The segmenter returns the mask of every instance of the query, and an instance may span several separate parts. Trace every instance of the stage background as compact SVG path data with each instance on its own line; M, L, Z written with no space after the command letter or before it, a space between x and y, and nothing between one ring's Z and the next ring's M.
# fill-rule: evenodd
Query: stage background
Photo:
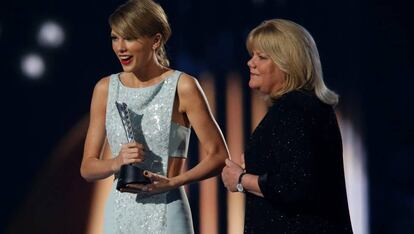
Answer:
M168 14L173 32L167 48L173 67L196 77L208 87L213 87L210 97L214 99L216 117L225 135L231 138L228 119L233 105L237 106L242 119L241 144L246 140L256 117L251 114L254 95L247 88L248 72L246 64L249 57L244 44L248 31L265 19L284 18L294 20L307 28L314 37L320 52L326 83L342 96L338 111L348 156L348 185L356 196L353 204L361 204L360 209L355 208L355 233L401 234L414 232L414 185L413 112L414 34L412 28L412 13L407 1L358 0L318 1L294 0L204 1L159 1ZM121 1L79 1L24 0L20 1L2 1L0 8L0 56L2 136L0 233L87 233L94 187L80 178L79 169L91 95L94 85L101 77L118 72L121 68L112 52L107 17ZM226 233L229 229L227 218L228 197L218 177L216 183L217 233ZM200 232L203 222L199 184L193 184L188 187L196 231ZM190 151L189 167L198 161L197 141L193 135ZM52 33L43 40L39 40L39 31L46 22L52 23ZM24 61L29 61L29 70L23 71ZM238 85L235 91L230 89L234 79ZM239 95L233 100L227 97L234 92Z

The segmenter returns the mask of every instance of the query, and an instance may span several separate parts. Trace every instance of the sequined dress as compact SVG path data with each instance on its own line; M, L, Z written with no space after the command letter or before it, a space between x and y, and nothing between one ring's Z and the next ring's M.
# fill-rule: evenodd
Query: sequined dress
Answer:
M118 155L122 144L127 143L127 138L118 112L114 101L125 102L128 106L137 142L144 145L146 151L144 163L139 166L166 176L168 159L172 156L187 157L190 129L176 124L171 120L173 104L177 85L181 72L174 71L170 75L156 85L142 88L132 88L124 86L119 78L119 74L110 75L106 116L106 128L108 141L113 155ZM106 203L104 219L104 233L125 233L130 234L134 233L157 234L193 233L193 226L189 204L183 187L167 192L153 195L122 193L116 190L116 179Z
M245 233L256 233L313 234L318 233L341 234L348 234L352 233L347 201L343 166L341 137L333 107L323 103L313 94L307 91L293 91L284 95L273 104L250 138L245 151L245 161L247 173L259 175L259 186L264 197L257 196L246 192Z

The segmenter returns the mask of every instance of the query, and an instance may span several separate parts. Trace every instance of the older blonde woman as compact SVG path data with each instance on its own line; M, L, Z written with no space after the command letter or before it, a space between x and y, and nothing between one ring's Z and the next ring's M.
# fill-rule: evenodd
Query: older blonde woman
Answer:
M323 81L321 65L315 42L306 29L291 21L279 19L265 21L251 31L247 39L247 48L251 56L247 64L250 70L249 86L265 95L272 102L269 110L251 136L244 154L246 169L230 160L226 160L226 166L222 172L222 181L230 192L246 192L245 233L329 233L333 234L352 233L347 203L343 166L341 137L333 107L338 103L338 96L327 88Z

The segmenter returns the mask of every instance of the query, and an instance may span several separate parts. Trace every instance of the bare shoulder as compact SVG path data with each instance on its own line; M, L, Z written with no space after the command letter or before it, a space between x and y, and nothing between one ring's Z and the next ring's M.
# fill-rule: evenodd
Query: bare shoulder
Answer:
M101 78L98 82L97 82L93 91L91 107L92 109L96 108L101 109L105 109L108 96L109 86L110 77L109 76Z
M191 96L196 94L200 92L200 86L196 78L185 73L182 73L178 82L177 89L177 91L180 97L183 96L183 97L187 96Z
M94 89L94 93L99 94L107 94L108 90L110 77L108 76L101 78L96 84Z
M183 73L180 78L178 82L177 88L177 92L179 100L180 105L179 106L180 111L187 112L193 110L202 111L206 106L208 110L207 100L203 91L199 83L196 78L184 73Z

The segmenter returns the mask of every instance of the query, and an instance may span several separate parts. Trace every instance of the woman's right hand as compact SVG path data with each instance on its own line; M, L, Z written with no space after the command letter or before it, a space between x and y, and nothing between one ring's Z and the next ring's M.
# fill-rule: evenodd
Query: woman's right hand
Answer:
M122 144L121 149L118 155L115 159L114 171L117 172L119 171L121 166L123 165L135 163L141 163L144 159L145 154L143 145L133 141L134 142L131 142L126 144Z

